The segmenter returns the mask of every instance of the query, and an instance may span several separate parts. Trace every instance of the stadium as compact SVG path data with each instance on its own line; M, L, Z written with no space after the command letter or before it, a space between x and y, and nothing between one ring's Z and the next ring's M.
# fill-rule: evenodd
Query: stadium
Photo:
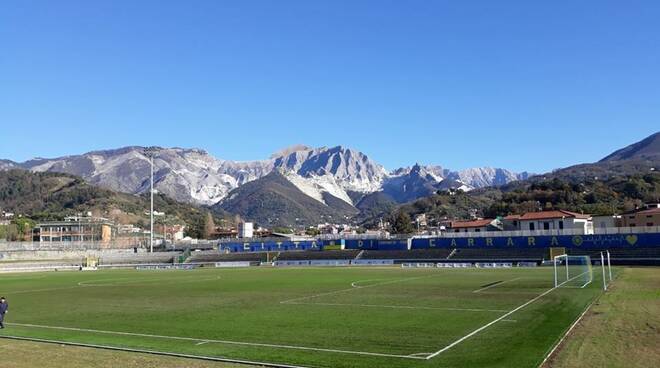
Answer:
M660 1L578 1L176 0L2 1L0 21L0 368L641 368L660 366Z
M3 263L2 292L11 296L12 313L1 336L7 339L50 343L257 366L288 367L455 367L536 367L545 365L582 317L603 297L630 265L657 265L660 260L659 233L619 229L617 234L565 235L560 233L450 234L440 237L419 237L376 239L362 237L304 240L262 239L251 241L221 241L208 250L208 245L148 253L93 252L79 260Z

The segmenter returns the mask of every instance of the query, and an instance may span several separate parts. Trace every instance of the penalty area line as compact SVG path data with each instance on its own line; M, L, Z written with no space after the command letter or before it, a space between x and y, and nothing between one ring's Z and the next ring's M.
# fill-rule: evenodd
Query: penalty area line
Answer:
M438 307L416 306L389 305L369 304L336 303L312 302L307 303L299 302L289 302L285 304L298 305L306 305L329 306L363 307L368 308L378 308L399 309L422 310L437 310L448 311L471 312L482 312L503 313L508 312L507 310L493 309L464 308Z
M8 325L31 328L36 328L57 330L83 332L122 336L130 336L160 339L165 339L183 341L203 342L219 344L245 346L262 347L295 350L323 352L369 356L373 356L394 358L415 359L423 359L425 358L413 357L406 355L371 352L357 351L336 349L308 347L302 346L251 342L247 342L186 337L160 335L115 331L99 330L82 328L40 325L16 323L6 323Z
M468 334L462 337L441 349L430 355L423 359L429 360L450 349L466 340L491 326L492 325L505 319L514 313L538 300L544 296L555 290L560 286L574 279L583 275L589 271L573 277L554 287L549 289L537 296L528 301L505 314L494 320L480 327Z

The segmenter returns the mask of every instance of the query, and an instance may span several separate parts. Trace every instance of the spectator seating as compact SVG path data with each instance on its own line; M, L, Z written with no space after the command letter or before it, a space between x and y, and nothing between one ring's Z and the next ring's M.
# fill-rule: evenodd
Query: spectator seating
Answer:
M329 250L327 251L299 251L281 252L277 259L278 260L332 260L353 259L361 252L358 250Z
M172 263L175 257L176 257L180 254L176 252L156 252L152 253L121 253L109 255L104 255L100 257L99 264L101 265L124 264L144 264L167 263Z
M219 262L235 262L239 261L260 262L266 262L268 258L267 252L249 252L227 253L221 253L216 250L211 251L204 251L192 252L191 255L186 262L194 263ZM270 256L271 260L276 253L271 252Z
M549 258L549 250L546 248L522 249L483 248L457 248L456 250L449 259L454 260L528 260L539 261Z
M399 251L394 250L390 251L384 250L365 250L360 258L363 259L385 259L408 260L438 260L447 259L452 250L453 249L442 248L444 249L418 249Z

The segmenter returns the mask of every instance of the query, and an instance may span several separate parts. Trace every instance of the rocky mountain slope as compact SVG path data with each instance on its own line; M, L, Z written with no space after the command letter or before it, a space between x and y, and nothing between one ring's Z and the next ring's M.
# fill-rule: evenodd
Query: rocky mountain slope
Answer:
M328 192L352 205L351 193L367 194L385 190L399 203L412 199L409 188L410 182L419 181L419 165L389 172L361 152L340 146L313 148L299 145L287 148L264 160L240 162L218 159L200 149L168 148L153 148L156 189L177 200L209 205L217 204L231 191L246 183L263 177L277 168L298 175L289 177L301 188L315 187L322 192ZM17 167L37 172L58 172L81 176L89 182L109 189L130 193L141 193L148 190L149 162L144 147L132 146L116 149L90 152L83 154L50 159L39 158L20 163L16 163L6 160L0 161L0 170ZM491 185L496 185L519 179L521 175L502 169L478 168L461 171L450 171L437 166L424 166L423 170L431 176L424 178L429 184L424 186L434 187L446 179L451 179L465 190Z
M275 170L258 180L249 182L232 191L227 198L213 207L232 213L240 214L243 218L249 219L265 226L279 226L306 225L323 222L346 222L358 213L357 209L343 199L334 196L328 192L319 191L312 193L301 190L299 186L290 177L291 173Z

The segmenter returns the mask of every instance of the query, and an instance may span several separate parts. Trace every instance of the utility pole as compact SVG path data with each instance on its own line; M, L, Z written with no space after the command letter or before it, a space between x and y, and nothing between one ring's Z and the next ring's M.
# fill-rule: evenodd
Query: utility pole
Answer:
M144 149L144 155L149 156L150 168L150 252L153 253L153 246L154 236L153 238L154 230L154 154L157 147L149 147Z
M150 167L151 165L150 186L150 252L153 253L153 247L154 215L154 175L153 154L150 154Z

